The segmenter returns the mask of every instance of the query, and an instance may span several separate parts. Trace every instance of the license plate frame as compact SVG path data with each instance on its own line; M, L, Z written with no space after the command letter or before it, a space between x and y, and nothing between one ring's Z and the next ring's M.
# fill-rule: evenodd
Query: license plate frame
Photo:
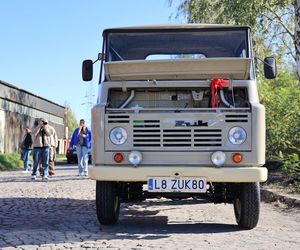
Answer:
M205 177L148 177L147 182L148 192L159 192L163 193L167 192L188 193L205 193L207 188L207 182Z

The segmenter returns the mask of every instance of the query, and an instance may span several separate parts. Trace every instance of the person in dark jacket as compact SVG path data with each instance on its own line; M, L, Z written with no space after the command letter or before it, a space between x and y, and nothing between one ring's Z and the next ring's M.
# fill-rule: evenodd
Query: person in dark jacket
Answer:
M21 153L21 159L24 163L24 166L23 173L27 173L28 171L29 165L30 163L29 158L32 148L33 141L32 138L31 131L28 126L24 128L25 132L21 145L22 152Z
M88 175L88 158L89 158L88 154L88 150L90 150L91 146L91 133L89 129L85 126L85 122L83 118L80 121L79 127L74 130L70 143L70 148L76 146L76 149L78 161L78 176Z

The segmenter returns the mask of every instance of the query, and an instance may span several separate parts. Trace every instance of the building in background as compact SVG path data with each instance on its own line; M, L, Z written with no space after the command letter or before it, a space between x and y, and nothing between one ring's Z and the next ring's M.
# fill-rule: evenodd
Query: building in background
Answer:
M62 154L65 150L64 146L66 145L65 138L65 107L55 103L49 100L12 85L0 80L0 153L12 153L19 152L19 147L22 140L23 127L26 126L32 127L36 118L48 119L50 125L55 128L59 139L59 146L58 151Z

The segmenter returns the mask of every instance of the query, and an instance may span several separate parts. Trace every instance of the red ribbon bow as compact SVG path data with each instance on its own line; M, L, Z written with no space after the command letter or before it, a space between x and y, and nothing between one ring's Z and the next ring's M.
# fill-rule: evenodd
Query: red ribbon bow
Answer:
M223 88L223 86L229 86L229 82L225 80L221 79L213 79L210 84L211 90L211 102L212 108L217 108L218 106L219 97L218 96L218 89L222 90Z

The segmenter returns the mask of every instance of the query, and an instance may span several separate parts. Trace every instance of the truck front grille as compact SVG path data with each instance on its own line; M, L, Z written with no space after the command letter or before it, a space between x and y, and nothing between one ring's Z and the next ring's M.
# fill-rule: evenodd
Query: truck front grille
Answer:
M198 152L222 150L251 150L251 114L250 109L222 109L218 110L206 109L193 109L181 111L177 109L171 113L170 109L166 110L162 109L159 110L155 109L147 110L143 109L139 110L111 109L105 115L105 136L109 135L110 131L116 127L122 127L127 131L128 137L127 142L121 146L112 144L109 139L105 141L105 149L109 151L121 150L122 151L134 150L149 151L174 152L193 151ZM231 145L228 139L228 131L235 126L242 126L247 132L247 142L238 147Z
M141 121L135 120L133 122L133 146L138 147L196 147L194 148L203 147L222 147L222 129L208 129L186 128L180 128L176 129L168 128L161 128L160 121L158 120L145 120Z

